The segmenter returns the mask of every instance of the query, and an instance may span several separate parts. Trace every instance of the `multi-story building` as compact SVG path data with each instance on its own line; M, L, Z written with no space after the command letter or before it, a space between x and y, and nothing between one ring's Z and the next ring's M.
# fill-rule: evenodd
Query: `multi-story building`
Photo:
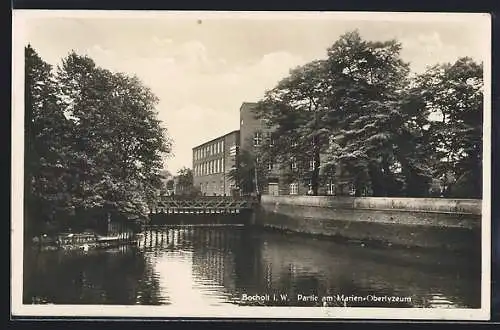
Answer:
M259 164L267 169L267 175L263 189L262 194L279 195L298 194L302 195L307 194L310 188L305 179L299 175L289 175L295 173L298 169L297 161L292 158L288 164L280 164L275 161L271 161L266 164ZM241 148L249 151L254 154L258 154L259 150L264 144L274 145L274 128L268 126L264 119L260 119L256 118L254 110L257 104L255 103L244 102L240 108L240 120ZM285 180L286 176L290 179Z
M273 144L273 133L274 129L266 124L265 120L256 118L254 111L256 103L244 102L240 108L240 127L241 149L246 150L253 154L258 154L259 148L266 143ZM262 166L267 167L268 173L265 184L263 188L262 194L280 195L285 193L286 186L280 185L280 178L281 170L277 163L271 161L266 164L259 164ZM257 157L256 161L258 162L261 160Z
M216 195L220 196L225 195L230 196L236 188L235 182L230 178L229 173L232 168L236 168L237 164L237 155L240 144L240 131L236 130L229 133L202 144L192 149L193 153L193 183L195 187L198 187L203 195L211 196Z
M260 178L261 182L259 186L263 185L261 194L280 195L305 195L312 189L308 177L314 166L314 162L311 159L308 172L306 164L300 164L292 157L286 165L271 161L266 164L261 164L258 156L260 148L265 144L274 145L274 128L268 126L263 119L257 119L254 110L257 104L245 101L240 108L240 129L234 131L193 148L193 167L194 185L199 188L204 195L231 195L238 187L228 176L230 170L237 166L238 156L243 149L256 156L255 159L261 168L265 168L267 173L265 178ZM322 183L319 188L319 194L333 195L340 192L333 177L332 179ZM320 154L320 163L324 156ZM347 193L343 190L342 194Z
M308 164L299 164L297 160L292 157L287 164L279 164L275 161L260 165L267 168L267 175L265 185L261 194L280 195L306 195L311 189L311 183L308 178L314 167L314 161L311 159ZM254 154L258 154L259 148L264 144L274 145L273 127L269 127L263 119L257 119L254 110L257 104L255 103L244 102L240 108L240 125L241 149L247 150ZM349 194L344 187L341 191L334 177L321 184L318 192L323 195L334 195L338 193ZM320 164L326 155L320 154Z

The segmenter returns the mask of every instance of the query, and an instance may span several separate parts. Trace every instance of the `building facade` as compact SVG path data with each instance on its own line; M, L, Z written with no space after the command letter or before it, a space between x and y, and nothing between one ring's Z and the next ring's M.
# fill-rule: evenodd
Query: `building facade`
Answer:
M307 164L300 166L297 161L292 158L287 164L280 164L271 161L267 164L261 164L267 171L267 175L263 189L262 194L278 195L306 195L311 189L310 180L307 179L309 174L313 169L314 163L312 159L309 163L309 169L307 169ZM240 108L240 124L241 150L247 150L254 154L258 154L259 148L266 144L273 145L274 141L273 134L274 128L268 126L264 120L256 118L254 110L257 103L244 102ZM329 181L324 179L318 190L319 195L353 194L349 189L349 184L342 184L341 188L336 179L332 177ZM320 163L324 159L326 155L320 155Z
M228 176L231 169L237 167L237 156L240 144L240 131L236 130L229 133L202 144L192 149L193 155L193 184L200 189L202 195L209 196L228 196L232 194L236 188L236 183Z
M238 156L244 149L254 155L259 167L267 169L265 178L260 177L261 194L278 195L307 195L311 190L310 179L308 182L308 175L313 169L314 163L311 159L308 172L307 165L300 165L292 158L286 165L271 161L266 164L261 164L258 156L260 148L265 144L274 145L274 128L268 126L264 120L256 118L255 110L257 103L243 102L240 108L240 122L239 129L193 148L193 176L194 186L199 188L203 195L211 196L216 195L232 195L238 188L236 183L230 179L229 172L238 165ZM321 195L352 194L348 187L350 183L339 185L338 178L332 178L329 180L323 180L317 192ZM325 155L320 155L320 164L321 162Z
M244 102L240 108L240 125L241 149L249 151L252 154L258 154L259 150L265 143L269 144L273 144L273 128L268 126L263 119L256 119L254 111L257 103ZM286 189L286 185L280 183L281 170L277 163L272 161L267 164L258 164L267 169L266 181L263 186L263 190L259 193L266 194L277 195L284 194ZM258 157L255 161L259 162Z

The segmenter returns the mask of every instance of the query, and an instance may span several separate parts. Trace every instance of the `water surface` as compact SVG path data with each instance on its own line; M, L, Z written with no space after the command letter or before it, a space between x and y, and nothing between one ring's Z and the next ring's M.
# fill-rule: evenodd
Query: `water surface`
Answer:
M143 232L137 244L113 249L87 251L27 251L25 258L23 303L143 305L175 305L193 309L208 306L224 306L228 304L277 306L338 306L480 308L480 257L443 251L393 248L376 248L355 243L349 244L299 235L248 229L244 227L169 227L161 229Z

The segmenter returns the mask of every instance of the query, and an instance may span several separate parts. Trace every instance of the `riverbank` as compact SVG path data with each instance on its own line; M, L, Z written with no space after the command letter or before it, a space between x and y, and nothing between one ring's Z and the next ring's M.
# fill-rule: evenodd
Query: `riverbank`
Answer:
M481 251L481 200L463 199L403 198L349 197L305 196L272 196L264 195L261 199L261 203L254 216L253 224L264 227L307 234L335 237L358 241L362 244L366 242L376 242L383 245L394 245L411 247L440 248L451 250L460 250Z

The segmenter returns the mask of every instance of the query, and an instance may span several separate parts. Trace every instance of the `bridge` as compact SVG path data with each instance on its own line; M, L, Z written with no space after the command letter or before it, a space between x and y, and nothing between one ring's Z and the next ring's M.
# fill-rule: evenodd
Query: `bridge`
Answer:
M238 214L244 211L251 210L259 203L257 197L245 196L201 196L192 198L180 196L169 196L163 197L151 208L151 214L164 214L168 215L181 214L202 215L211 214Z

